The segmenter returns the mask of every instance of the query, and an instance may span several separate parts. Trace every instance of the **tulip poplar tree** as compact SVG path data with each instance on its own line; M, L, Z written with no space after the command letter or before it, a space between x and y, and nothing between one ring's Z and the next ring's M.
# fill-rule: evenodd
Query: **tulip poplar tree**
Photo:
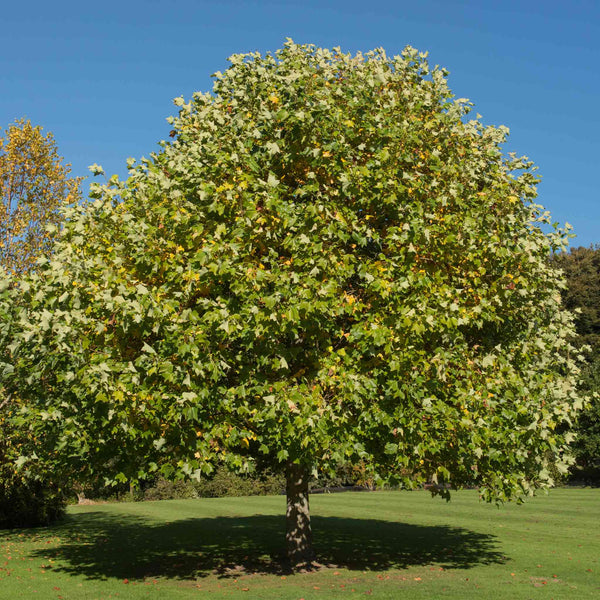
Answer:
M52 460L96 471L109 463L115 480L138 479L157 471L168 477L202 477L220 462L242 473L268 466L287 475L287 552L294 566L313 561L308 496L309 476L334 472L338 466L359 461L378 483L414 487L432 481L442 497L463 484L477 485L486 500L520 498L552 484L552 473L566 470L566 430L581 402L576 390L574 352L566 340L573 332L572 320L560 302L561 275L547 261L551 250L565 246L566 231L543 232L548 216L535 202L537 181L530 161L501 152L508 130L467 119L471 103L451 96L444 69L429 67L426 56L409 47L392 59L381 50L354 55L288 42L277 53L234 55L226 72L215 74L214 91L175 101L180 113L171 119L171 139L147 159L130 162L130 178L92 186L93 203L70 209L54 255L18 287L24 303L11 344L11 369L4 381L26 398L30 428L44 430Z

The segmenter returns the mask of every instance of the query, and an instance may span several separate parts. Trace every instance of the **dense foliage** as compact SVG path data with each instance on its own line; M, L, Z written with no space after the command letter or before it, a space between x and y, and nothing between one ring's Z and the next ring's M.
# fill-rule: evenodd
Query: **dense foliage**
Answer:
M79 179L70 177L70 166L63 163L51 133L43 135L42 128L24 120L18 120L6 129L4 137L0 137L0 269L18 275L23 275L34 267L38 257L50 255L56 232L61 223L60 207L64 204L74 204L79 198ZM22 445L26 443L30 452L36 439L32 439L28 427L21 424L19 414L22 404L18 390L6 395L0 383L0 527L14 526L18 527L45 524L61 515L65 503L57 477L45 471L41 464L17 473L14 463L22 452ZM10 304L19 301L16 294L0 308L0 361L6 361L15 307ZM18 287L18 281L5 279L1 285L0 294L7 294L6 286Z
M380 50L357 56L288 43L273 55L235 55L227 72L217 74L213 92L175 101L181 111L172 120L171 142L136 166L132 160L129 180L92 188L93 203L66 211L67 223L53 256L19 286L24 304L11 347L11 372L4 384L26 398L31 427L43 430L58 464L95 471L111 460L115 480L136 479L156 474L199 478L221 462L242 473L266 466L288 474L288 497L305 507L291 516L307 524L306 488L309 472L334 474L339 465L361 461L373 481L413 487L429 480L454 486L477 483L486 499L507 500L552 484L551 468L566 469L565 436L558 425L571 422L580 401L574 384L577 370L568 340L574 329L560 302L561 275L548 265L547 254L565 245L564 232L542 233L548 217L534 201L537 181L530 161L500 152L508 131L465 119L471 105L464 99L453 100L443 69L429 67L424 55L411 48L393 59Z
M21 414L23 406L21 399L15 392L7 393L0 387L0 528L37 526L46 524L58 518L63 514L66 502L60 479L52 473L52 464L42 461L30 461L28 467L22 470L17 469L18 458L25 452L34 453L37 449L44 453L46 444L37 436L44 433L33 434ZM15 306L6 300L11 296L7 280L0 283L0 370L10 370L11 366L6 361L12 333Z
M20 528L47 525L63 516L66 502L62 487L46 477L36 478L29 476L16 477L14 473L7 470L3 445L0 441L0 452L2 456L2 463L0 467L0 529L11 528Z
M561 253L555 256L554 260L563 270L567 280L567 286L562 293L566 307L576 311L575 320L578 337L574 340L577 347L588 346L585 364L582 369L581 385L584 392L590 396L591 402L580 415L576 429L577 437L573 447L577 462L576 466L572 469L572 477L577 480L600 482L600 246L587 248L581 247L572 249L567 253Z

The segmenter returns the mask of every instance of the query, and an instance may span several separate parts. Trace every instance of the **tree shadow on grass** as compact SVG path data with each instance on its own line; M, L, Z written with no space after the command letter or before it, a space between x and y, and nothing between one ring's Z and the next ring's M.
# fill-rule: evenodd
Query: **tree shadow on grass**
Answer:
M285 522L282 517L266 515L188 519L167 523L158 523L138 517L93 512L68 517L62 525L52 528L52 535L60 539L59 545L33 551L33 556L47 560L53 558L55 571L84 575L92 579L118 578L136 579L158 577L193 579L210 575L235 576L244 573L284 574L291 572L283 554ZM481 564L502 563L507 558L497 551L496 537L449 526L425 526L369 519L360 519L314 516L312 520L315 550L320 563L355 570L379 571L434 564L449 569L465 569Z

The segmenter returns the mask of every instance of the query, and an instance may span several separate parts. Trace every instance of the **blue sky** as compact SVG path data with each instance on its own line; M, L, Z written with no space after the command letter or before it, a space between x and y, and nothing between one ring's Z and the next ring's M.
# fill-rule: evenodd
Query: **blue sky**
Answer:
M109 174L126 175L126 158L147 156L169 132L166 117L176 112L171 99L181 95L187 98L196 90L209 91L213 85L209 74L227 67L226 57L237 52L276 50L290 36L297 42L354 51L383 46L389 54L398 54L407 44L429 53L430 61L450 70L449 84L456 96L470 98L486 124L507 125L512 133L505 148L533 158L543 179L539 187L539 200L559 223L571 222L577 235L572 246L600 243L600 204L598 191L600 123L598 108L600 97L600 3L594 0L564 2L546 1L401 1L357 2L353 0L256 1L150 0L88 2L58 1L6 2L1 11L3 49L0 55L0 128L23 116L53 132L62 155L77 175L88 175L87 166L99 162Z

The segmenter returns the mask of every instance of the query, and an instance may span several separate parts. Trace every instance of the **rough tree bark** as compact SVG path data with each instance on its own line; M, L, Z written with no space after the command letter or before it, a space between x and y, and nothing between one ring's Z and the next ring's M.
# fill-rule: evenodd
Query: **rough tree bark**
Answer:
M286 469L286 488L287 500L286 523L286 540L287 554L293 568L310 568L315 558L312 542L312 534L310 520L308 483L309 479L309 471L305 466L289 462Z

